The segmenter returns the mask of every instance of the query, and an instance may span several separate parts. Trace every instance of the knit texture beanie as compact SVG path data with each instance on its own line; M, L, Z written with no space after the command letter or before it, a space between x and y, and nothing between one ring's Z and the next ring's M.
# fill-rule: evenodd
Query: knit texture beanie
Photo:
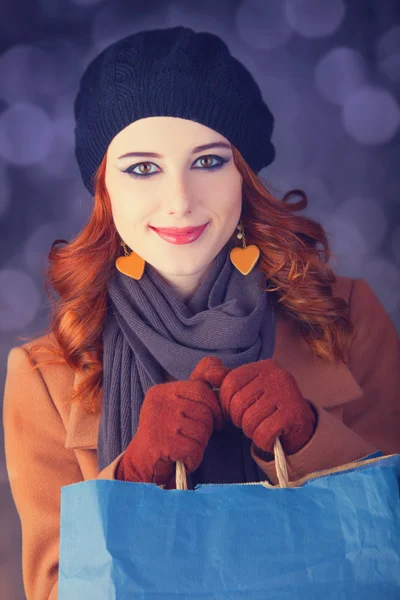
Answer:
M87 67L81 79L78 93L74 103L75 127L75 154L85 187L94 196L94 176L101 163L111 141L123 128L140 119L155 116L167 116L193 120L218 132L237 148L251 169L257 173L274 161L275 150L271 141L274 119L261 94L259 87L247 69L232 55L222 39L211 33L194 31L184 26L178 26L170 28L142 31L121 39L104 49Z

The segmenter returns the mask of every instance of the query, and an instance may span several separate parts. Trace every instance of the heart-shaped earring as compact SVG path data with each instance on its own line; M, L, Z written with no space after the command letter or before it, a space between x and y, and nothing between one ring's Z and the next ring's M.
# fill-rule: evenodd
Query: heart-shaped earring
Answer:
M257 262L260 255L260 251L259 247L253 244L248 247L246 244L243 225L241 221L237 227L238 231L237 236L238 240L243 238L243 248L236 247L231 250L230 257L232 264L237 268L239 272L245 275L249 274L252 270Z
M125 255L118 258L115 263L117 269L122 273L136 280L140 280L143 274L145 265L145 260L136 253L134 251L128 252L125 243L121 242L122 247L123 246Z

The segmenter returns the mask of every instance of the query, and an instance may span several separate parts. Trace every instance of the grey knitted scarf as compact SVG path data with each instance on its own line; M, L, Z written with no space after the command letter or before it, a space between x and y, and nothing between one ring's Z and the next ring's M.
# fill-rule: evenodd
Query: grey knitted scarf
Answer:
M235 368L243 364L272 357L275 345L275 313L269 293L263 292L264 278L257 265L249 275L243 276L231 263L229 253L235 242L230 239L214 260L208 272L191 298L186 303L177 298L172 289L148 263L141 280L137 281L115 270L115 275L108 285L108 310L103 331L103 392L98 444L98 464L100 469L104 468L126 448L137 430L141 405L148 389L153 385L166 382L164 370L178 380L188 379L190 374L200 360L207 355L219 356L227 367ZM266 478L250 456L250 440L237 428L227 422L222 432L214 432L206 449L201 467L191 475L190 484L256 481Z

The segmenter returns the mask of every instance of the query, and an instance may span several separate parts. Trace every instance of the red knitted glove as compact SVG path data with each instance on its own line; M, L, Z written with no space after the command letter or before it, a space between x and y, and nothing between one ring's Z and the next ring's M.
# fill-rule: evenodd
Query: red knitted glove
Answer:
M308 443L314 432L317 422L317 414L312 406L302 395L293 376L272 359L267 359L261 361L245 364L232 370L224 377L219 392L219 398L225 419L232 421L234 425L242 429L246 436L253 440L256 447L272 454L276 437L279 437L284 451L288 455L296 453Z
M220 358L212 357L205 357L198 364L190 376L189 380L175 381L154 385L147 391L141 409L137 432L128 446L116 470L116 479L137 482L150 482L159 485L165 484L168 489L175 489L175 462L182 459L188 473L197 469L202 461L204 452L214 427L218 430L223 429L224 422L220 405L216 396L207 383L204 374L216 361L221 364Z

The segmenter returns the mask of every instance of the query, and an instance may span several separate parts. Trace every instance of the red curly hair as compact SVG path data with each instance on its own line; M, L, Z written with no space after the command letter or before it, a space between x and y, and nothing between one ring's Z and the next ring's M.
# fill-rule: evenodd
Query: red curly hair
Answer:
M341 298L332 296L332 285L337 279L328 263L331 254L327 238L322 226L313 220L293 213L306 207L308 202L303 190L291 190L280 200L273 197L259 177L252 171L236 148L232 146L234 162L243 179L243 200L245 207L241 217L245 229L247 245L256 244L260 249L259 267L269 282L269 286L263 291L275 294L275 307L297 323L301 334L316 356L328 362L347 362L347 353L353 332L353 326L347 311L347 303ZM110 199L105 184L106 154L95 176L94 208L88 223L76 237L69 242L65 240L54 240L48 256L49 262L45 285L51 308L49 339L53 349L36 344L31 348L29 359L34 370L44 364L66 363L75 371L85 374L78 389L71 393L70 402L82 402L86 411L92 413L100 410L99 401L102 384L102 327L107 308L107 282L114 272L116 257L121 254L120 238L113 221ZM292 195L303 196L297 204L285 204ZM48 355L37 361L36 353L44 348ZM55 290L60 298L55 300L51 298L51 289Z

